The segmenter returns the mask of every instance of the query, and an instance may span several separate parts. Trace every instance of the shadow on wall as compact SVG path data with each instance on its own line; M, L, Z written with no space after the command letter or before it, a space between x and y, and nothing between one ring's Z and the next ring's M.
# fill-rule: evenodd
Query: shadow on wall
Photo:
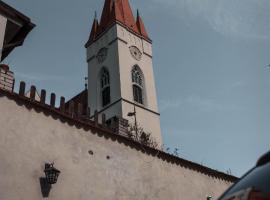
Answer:
M45 177L41 177L39 178L40 182L41 191L43 198L48 198L49 196L50 191L52 187L51 184L48 183Z

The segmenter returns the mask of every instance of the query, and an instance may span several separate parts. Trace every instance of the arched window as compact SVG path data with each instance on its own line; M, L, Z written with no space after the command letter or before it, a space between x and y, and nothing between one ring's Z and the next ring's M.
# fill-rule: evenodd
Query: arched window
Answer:
M135 102L142 104L144 104L143 93L143 75L139 67L137 65L133 67L132 71L132 75L133 91L133 97Z
M110 77L109 73L107 69L103 68L101 72L100 84L101 88L102 104L103 107L109 104L110 102Z

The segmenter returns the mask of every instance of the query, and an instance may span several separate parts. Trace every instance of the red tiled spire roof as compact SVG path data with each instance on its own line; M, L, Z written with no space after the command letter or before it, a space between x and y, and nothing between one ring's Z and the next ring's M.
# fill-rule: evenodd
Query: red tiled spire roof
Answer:
M95 19L94 19L91 31L89 38L89 41L91 41L95 40L96 36L97 36L99 24L98 23L98 19L97 21L96 17L95 15Z
M138 33L138 29L136 25L135 19L134 18L133 13L128 0L116 0L115 3L118 8L120 13L123 17L123 20L119 22L131 29L133 31L137 33ZM117 18L116 20L118 20Z
M123 22L125 21L124 17L120 8L119 5L114 2L113 3L111 13L110 23L112 23L116 21L121 22L124 24Z
M111 13L113 5L113 0L105 0L105 1L101 17L100 23L99 32L106 29L106 28L109 24L111 20Z
M96 18L94 20L90 36L88 41L86 45L86 48L92 42L100 35L106 31L109 27L115 23L118 23L136 34L141 37L145 39L150 40L150 39L145 28L143 21L139 15L138 13L137 20L134 19L133 13L128 0L105 0L105 1L101 17L100 24L98 24L98 22Z

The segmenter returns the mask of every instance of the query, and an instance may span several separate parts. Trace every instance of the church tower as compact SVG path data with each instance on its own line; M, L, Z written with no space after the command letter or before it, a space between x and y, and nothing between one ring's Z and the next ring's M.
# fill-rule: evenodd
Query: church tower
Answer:
M135 107L138 127L142 127L146 133L148 131L158 144L162 144L160 124L160 115L158 109L155 84L152 59L152 42L145 28L143 21L138 11L136 19L134 17L128 0L105 0L104 6L100 21L95 17L89 39L85 46L87 49L88 75L88 104L91 109L91 116L93 115L93 111L96 110L100 113L105 113L107 119L117 116L121 118L128 119L130 123L134 123L134 117L128 117L128 113L133 112Z

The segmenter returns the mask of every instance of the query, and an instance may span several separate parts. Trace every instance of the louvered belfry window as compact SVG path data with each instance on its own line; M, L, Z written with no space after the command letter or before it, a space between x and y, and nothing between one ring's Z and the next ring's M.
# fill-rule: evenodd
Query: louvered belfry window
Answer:
M140 104L144 104L143 93L143 76L141 71L139 67L137 65L133 67L132 71L132 75L133 91L133 95L134 101Z

